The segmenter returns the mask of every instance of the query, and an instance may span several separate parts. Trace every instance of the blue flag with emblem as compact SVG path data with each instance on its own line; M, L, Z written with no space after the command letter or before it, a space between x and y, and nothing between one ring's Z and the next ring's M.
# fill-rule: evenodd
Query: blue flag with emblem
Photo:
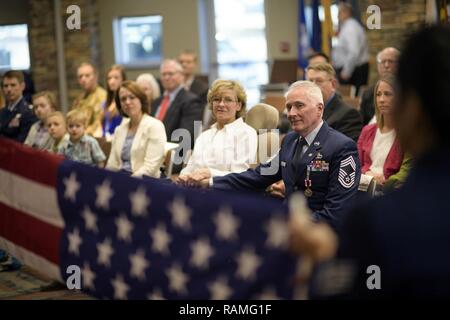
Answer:
M65 222L60 248L61 275L65 281L69 276L65 271L70 266L78 266L81 271L81 286L84 291L98 298L115 299L291 299L297 297L293 279L300 260L288 252L287 209L276 200L244 195L183 188L151 178L137 179L124 174L108 171L65 160L59 168L57 186L59 203Z
M298 3L298 61L298 65L303 71L307 67L308 57L311 52L311 48L310 41L307 31L305 12L305 7L304 0L299 0Z
M318 52L322 51L322 37L321 26L321 22L319 18L319 0L313 0L312 3L312 29L311 46L314 51Z

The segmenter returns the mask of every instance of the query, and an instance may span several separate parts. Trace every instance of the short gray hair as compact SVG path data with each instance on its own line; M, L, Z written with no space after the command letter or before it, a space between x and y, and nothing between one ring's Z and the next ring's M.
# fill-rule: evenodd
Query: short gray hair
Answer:
M395 54L397 59L400 57L400 51L397 49L393 47L386 47L377 53L376 58L377 63L380 59L380 55L385 52L390 51L391 51Z
M340 1L339 4L343 9L344 7L344 10L346 10L351 14L353 14L353 9L352 4L345 1Z
M297 81L290 85L286 93L285 92L285 97L287 100L287 95L291 93L293 91L299 88L305 88L309 97L313 99L315 103L319 103L324 104L323 100L323 96L321 91L319 87L314 83L310 81L303 80L301 81Z
M91 67L93 71L94 75L98 76L98 71L96 67L93 63L87 62L82 62L82 63L78 65L77 69L77 73L79 69L86 66Z
M182 66L177 60L173 59L167 59L163 60L163 61L161 65L161 69L162 67L163 66L169 64L174 64L176 71L181 72L183 72L183 68Z
M143 73L138 76L136 80L137 83L144 82L148 84L152 89L152 93L153 99L156 99L161 95L160 88L155 78L152 74L148 73Z

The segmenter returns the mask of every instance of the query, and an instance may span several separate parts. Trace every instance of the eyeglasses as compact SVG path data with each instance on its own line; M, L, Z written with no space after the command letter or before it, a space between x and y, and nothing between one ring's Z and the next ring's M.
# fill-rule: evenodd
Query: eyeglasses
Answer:
M175 72L165 72L160 75L163 77L172 77L181 71L177 71Z
M238 102L234 100L233 99L228 97L223 97L225 98L213 98L212 100L212 104L217 106L218 105L223 101L223 104L228 106L232 104L233 103Z
M384 65L387 64L395 64L398 62L395 60L387 59L385 60L377 60L377 63L380 64Z

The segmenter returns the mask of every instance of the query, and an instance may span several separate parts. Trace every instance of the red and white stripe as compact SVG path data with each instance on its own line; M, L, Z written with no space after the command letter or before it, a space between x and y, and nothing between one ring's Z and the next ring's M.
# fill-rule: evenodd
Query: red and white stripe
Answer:
M56 184L58 167L63 158L49 153L37 151L10 140L0 138L0 248L5 250L25 264L54 279L61 280L59 269L59 245L64 223L58 206Z

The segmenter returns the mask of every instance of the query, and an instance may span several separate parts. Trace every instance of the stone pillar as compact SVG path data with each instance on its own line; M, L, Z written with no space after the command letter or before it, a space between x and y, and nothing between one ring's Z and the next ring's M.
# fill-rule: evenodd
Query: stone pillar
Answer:
M33 77L37 91L47 90L58 93L59 88L58 77L63 76L67 77L68 105L69 108L72 102L81 91L77 81L76 70L78 65L83 62L91 62L101 70L100 59L100 47L98 23L99 19L98 10L98 0L61 0L61 9L60 16L62 20L64 45L65 76L61 73L57 66L57 53L55 29L55 10L53 0L47 0L33 1L29 0L30 16L30 22L29 31L31 58L31 66ZM69 30L66 26L66 21L70 15L65 12L70 5L79 5L81 12L81 30ZM98 80L103 81L101 73Z
M69 105L71 105L73 101L82 91L79 87L76 74L77 67L83 62L89 62L95 65L99 71L102 70L100 63L100 50L99 29L98 0L61 0L61 6L64 29L64 46L66 71ZM66 26L66 20L69 16L66 12L67 7L74 4L78 5L81 10L81 30L69 30ZM102 74L99 74L99 80L101 83L103 79Z
M391 46L401 50L404 42L409 33L416 31L425 22L426 0L401 0L397 1L385 0L360 0L361 19L364 24L367 20L367 11L368 6L374 4L379 6L381 10L381 29L366 30L367 37L369 45L369 50L370 76L369 83L375 82L378 78L376 58L377 53L383 48Z
M56 94L58 99L58 71L56 63L57 58L54 15L53 4L53 0L41 0L39 1L29 1L29 10L30 14L29 25L29 44L31 60L31 69L34 83L37 92L47 90Z

